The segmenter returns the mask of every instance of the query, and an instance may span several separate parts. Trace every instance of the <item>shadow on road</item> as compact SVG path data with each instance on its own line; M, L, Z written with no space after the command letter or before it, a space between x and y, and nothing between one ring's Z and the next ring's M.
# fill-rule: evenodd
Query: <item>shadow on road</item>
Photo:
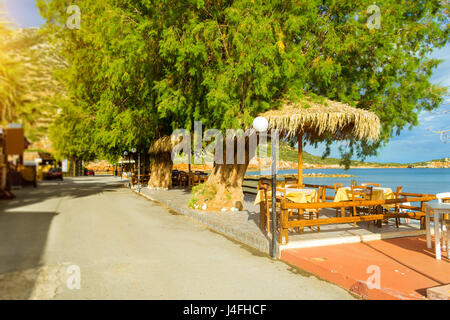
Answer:
M9 211L15 208L26 206L52 199L61 198L81 198L105 192L113 191L124 186L124 182L116 181L108 183L103 183L95 178L83 178L78 180L67 179L62 182L58 181L47 181L41 182L37 188L28 187L18 190L13 190L13 192L16 196L16 198L11 200L4 200L0 201L0 213L6 210Z
M37 267L39 265L41 256L46 244L48 231L52 220L57 214L56 212L13 212L9 213L0 213L0 274L13 271Z
M48 232L53 218L58 214L55 212L33 212L17 211L9 213L0 212L0 299L28 299L33 291L40 272L39 268L41 265L41 257L46 246Z
M52 211L41 211L39 203L49 200L67 198L83 198L104 192L115 191L124 184L119 181L104 181L94 178L82 178L80 179L67 179L62 182L58 181L44 181L36 188L28 187L13 191L17 198L0 202L0 299L24 299L35 298L37 294L42 297L42 293L36 292L36 287L44 287L39 282L50 283L47 279L49 273L54 273L53 266L43 266L42 257L45 251L49 232L53 218L58 215L58 200L51 204Z

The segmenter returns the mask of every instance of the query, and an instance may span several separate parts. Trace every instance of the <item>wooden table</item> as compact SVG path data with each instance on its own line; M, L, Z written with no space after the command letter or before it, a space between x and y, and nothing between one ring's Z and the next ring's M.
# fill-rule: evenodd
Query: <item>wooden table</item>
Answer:
M394 199L395 195L391 188L373 187L372 192L372 200L381 200ZM337 191L333 202L350 201L352 200L351 187L340 187ZM340 208L341 212L341 218L345 217L345 207ZM383 206L379 206L377 206L377 214L381 214ZM378 223L378 227L381 227L381 219ZM391 207L388 205L384 206L386 208Z
M446 214L450 214L450 204L440 203L425 203L426 223L426 230L427 248L432 248L431 240L430 219L430 215L432 211L434 214L434 223L435 245L435 254L437 260L441 260L441 250L439 221L440 216ZM449 233L447 229L447 257L450 259L449 238Z
M316 201L317 193L316 189L310 188L304 188L300 189L296 188L282 188L278 187L278 189L284 189L285 191L286 198L293 202L298 203L308 203ZM259 190L255 199L255 205L263 201L263 190ZM278 191L275 193L278 198L283 196L282 192ZM272 195L270 190L267 194L268 198Z
M395 198L395 194L393 192L390 188L374 187L372 190L372 199L370 200L378 200L393 199ZM351 188L349 187L342 187L337 190L334 200L334 202L346 201L350 201L352 196L351 193Z

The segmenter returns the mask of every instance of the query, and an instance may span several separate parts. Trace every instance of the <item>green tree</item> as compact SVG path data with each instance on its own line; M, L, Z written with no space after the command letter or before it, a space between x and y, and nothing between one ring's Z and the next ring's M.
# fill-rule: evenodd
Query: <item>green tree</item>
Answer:
M49 128L49 134L53 147L56 151L56 159L70 159L73 165L74 164L80 161L92 161L96 156L95 150L92 146L93 140L92 129L92 119L88 116L84 114L82 108L72 105L69 101L65 101L65 105L61 105L60 112L58 116Z
M15 117L24 125L26 132L28 138L35 141L47 135L47 130L58 110L61 100L65 100L66 90L62 84L58 79L57 73L65 69L66 63L58 54L57 41L52 41L48 39L48 35L43 34L38 28L27 28L23 29L14 29L7 35L2 38L2 43L9 56L14 58L15 62L20 68L20 82L22 90L20 102L15 109ZM11 71L17 73L13 68Z
M98 156L116 162L124 150L136 149L147 152L150 144L158 135L158 123L155 114L155 94L152 89L153 85L155 50L151 42L150 22L143 16L126 7L126 2L118 1L78 1L82 14L81 29L69 29L64 26L69 16L66 12L66 1L39 1L38 4L44 17L49 21L47 30L63 43L62 54L68 62L69 66L64 76L69 92L70 99L75 103L80 105L84 114L92 118L92 129L93 147Z
M349 141L349 148L342 150L344 161L354 154L362 158L375 153L378 148L405 127L417 125L418 114L423 110L433 110L441 102L445 89L430 83L431 73L440 61L428 57L433 49L443 47L448 41L448 2L435 0L376 1L381 13L381 24L379 30L367 27L371 14L366 11L374 1L302 0L251 0L229 1L189 0L156 1L146 0L78 1L82 14L81 30L71 30L62 27L67 18L66 0L38 1L52 31L58 32L65 43L65 51L71 66L67 82L74 98L84 102L85 112L95 117L96 146L108 153L117 153L135 143L147 147L156 139L178 128L191 129L195 120L201 120L205 127L222 129L248 127L255 116L269 109L278 107L283 100L295 100L304 97L325 97L375 112L382 121L381 139L373 143ZM234 187L244 177L242 167L234 179L220 179L231 173L227 170L212 175L211 180L224 185L219 194L226 201L224 189L237 194L242 192Z
M7 46L4 40L11 36L12 32L7 21L0 18L0 125L1 125L18 120L18 109L21 105L23 101L24 87L22 81L24 71L19 62L11 55Z

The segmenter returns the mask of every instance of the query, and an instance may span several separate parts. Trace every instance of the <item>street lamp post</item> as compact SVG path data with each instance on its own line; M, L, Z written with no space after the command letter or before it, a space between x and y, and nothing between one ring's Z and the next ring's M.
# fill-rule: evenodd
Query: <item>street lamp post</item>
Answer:
M271 227L272 233L272 248L271 252L272 258L277 259L278 257L278 252L277 229L276 204L276 183L277 177L276 173L277 167L276 150L277 146L276 141L277 134L276 130L272 133L271 144L272 170L272 196L271 194L272 202L272 223ZM253 124L254 129L259 133L266 132L268 128L268 120L264 117L260 116L254 119Z
M139 194L141 190L140 175L140 170L141 166L140 155L141 155L139 151L138 158L138 190Z
M123 164L123 160L122 162L122 168L121 179L122 181L123 171L124 165ZM123 156L124 154L124 158L128 155L128 151L124 151Z
M138 182L137 180L138 186L138 192L140 193L141 188L140 181L140 151L138 154ZM133 153L136 153L138 149L134 148L132 150Z
M131 153L135 153L136 153L136 148L132 148L131 151L131 152L129 155L129 164L130 168L129 177L129 186L131 189L132 183L132 178L134 171L134 164L132 168L131 164Z

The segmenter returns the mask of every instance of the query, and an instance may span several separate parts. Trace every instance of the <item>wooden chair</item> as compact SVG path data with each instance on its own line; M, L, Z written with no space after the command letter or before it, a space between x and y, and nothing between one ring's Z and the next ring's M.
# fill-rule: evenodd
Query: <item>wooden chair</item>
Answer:
M263 178L258 181L257 190L258 193L261 192L260 206L260 210L259 221L260 229L262 230L266 229L266 233L270 233L270 227L268 223L267 222L269 218L270 212L268 206L268 190L271 189L271 181L268 179Z
M262 191L262 198L260 204L260 212L259 223L262 230L266 230L267 234L271 234L271 224L272 218L271 220L272 210L272 198L270 194L272 188L272 184L271 180L267 179L261 179L258 183L258 191ZM285 190L280 188L276 191L283 192L281 197L276 195L276 201L279 202L285 197ZM277 215L279 215L279 206L277 206Z
M198 176L199 183L205 183L208 179L208 174L207 174L204 172L198 171L200 172L195 172L199 175Z
M355 180L351 180L351 186L357 186L357 181Z
M402 186L397 186L395 194L395 199L399 199L401 198ZM396 213L400 213L400 203L396 203L394 207L394 212ZM400 222L400 217L396 217L395 219L396 227L399 228Z
M343 187L342 183L335 183L333 184L335 195L335 197L339 188L343 188ZM334 209L336 210L336 217L339 217L339 213L340 209L338 208Z
M315 201L316 203L323 202L324 197L323 193L326 192L326 188L319 186L317 189L317 193ZM309 212L309 218L310 220L314 219L314 216L313 216L315 213L315 219L319 219L319 213L320 209L318 208L314 209L310 209L312 210ZM320 232L320 225L317 225L317 228L319 234Z
M189 177L187 173L183 171L180 171L179 174L179 178L178 185L181 187L187 187L189 182Z
M352 185L350 190L351 198L352 201L359 200L372 200L373 191L373 187L363 186L358 186ZM360 207L352 206L352 213L351 211L352 216L355 216L360 215L361 212L366 212L366 210L368 214L372 214L372 207ZM356 226L356 222L354 222L354 226Z
M199 184L199 176L198 174L194 172L190 172L189 175L189 185L191 188Z
M299 188L303 188L304 186L305 185L300 185L298 184L298 180L296 178L292 177L286 177L285 180L285 186L289 186Z
M172 186L174 187L179 186L179 176L180 172L176 169L172 171Z
M300 220L305 219L305 215L309 220L319 219L319 214L320 208L315 208L313 209L293 209L287 210L288 219L294 219L296 218ZM304 185L313 188L317 188L316 198L313 201L317 203L321 202L325 202L326 199L324 193L326 192L326 188L323 186L313 185L315 186L309 185ZM286 193L285 189L276 188L280 195L280 199L286 201L291 201L288 199L286 199ZM317 225L318 232L320 232L320 225ZM299 228L299 231L302 232L304 228ZM310 228L312 229L312 225Z
M448 244L449 246L448 239L448 234L450 226L450 214L444 214L441 221L441 231L443 248L444 250L448 249ZM449 207L450 205L450 192L446 192L444 193L440 193L436 194L439 203L449 203Z
M382 186L378 183L363 183L360 185L365 186L379 187Z
M425 230L425 203L431 200L424 201L420 201L420 206L413 206L412 203L408 202L408 197L412 197L419 198L431 196L427 194L413 193L400 192L399 198L404 198L407 200L399 205L398 205L400 213L407 219L412 219L420 221L421 230ZM431 221L434 219L431 217Z

